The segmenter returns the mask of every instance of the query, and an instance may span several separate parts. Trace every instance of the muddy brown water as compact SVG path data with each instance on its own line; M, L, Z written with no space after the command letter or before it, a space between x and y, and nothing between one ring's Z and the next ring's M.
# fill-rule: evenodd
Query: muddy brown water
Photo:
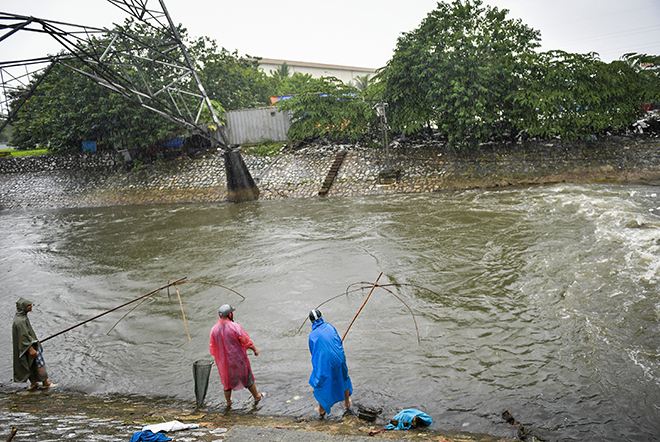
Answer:
M208 357L208 334L222 303L236 306L236 321L242 324L262 353L251 359L258 387L270 394L257 413L265 415L314 416L317 408L307 381L311 368L307 343L308 323L298 332L310 309L362 282L373 282L382 271L381 284L413 284L390 287L401 300L378 288L346 337L345 345L356 403L381 407L385 416L392 416L403 408L419 408L434 418L433 428L512 436L514 431L500 417L505 407L541 437L569 440L654 440L657 436L660 413L660 296L658 290L660 259L660 188L654 185L557 185L496 191L474 190L441 194L271 201L240 204L196 204L53 210L0 211L0 256L4 287L0 314L7 331L0 336L1 353L11 355L10 325L18 296L30 298L36 304L30 320L41 339L181 277L224 285L241 293L246 299L217 286L190 283L178 285L191 339L187 337L176 290L164 291L146 301L108 332L128 309L122 309L44 343L50 374L62 389L92 395L119 394L194 402L192 363ZM343 334L370 290L366 289L336 298L321 307L324 316ZM214 371L205 404L210 410L224 408L221 384ZM251 409L249 392L235 392L235 412ZM11 359L0 361L3 387L11 385ZM342 405L334 407L330 418L342 416ZM415 323L406 305L413 311L421 342L417 342Z

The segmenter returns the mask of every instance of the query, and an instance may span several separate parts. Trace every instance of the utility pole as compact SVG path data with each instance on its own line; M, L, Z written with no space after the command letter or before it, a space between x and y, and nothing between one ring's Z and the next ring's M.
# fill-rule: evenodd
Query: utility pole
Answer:
M374 108L379 116L383 147L385 152L384 168L379 172L378 183L382 185L390 185L395 184L398 179L400 174L400 170L392 166L389 144L388 131L389 130L387 121L386 110L388 103L381 101L374 105Z

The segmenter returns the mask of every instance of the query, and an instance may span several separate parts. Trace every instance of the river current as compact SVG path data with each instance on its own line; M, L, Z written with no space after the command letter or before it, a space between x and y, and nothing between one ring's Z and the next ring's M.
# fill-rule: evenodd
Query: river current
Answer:
M652 185L558 185L494 191L475 190L436 194L265 201L237 204L194 204L50 210L0 211L0 267L3 284L0 314L6 330L0 335L0 352L11 355L10 326L19 296L35 302L30 321L41 339L182 277L227 286L246 298L212 284L178 284L186 322L174 287L149 298L111 329L131 307L125 307L43 343L51 379L63 388L89 394L117 394L173 398L194 403L192 363L208 358L208 337L221 303L235 306L235 320L243 326L262 353L250 357L258 388L270 393L255 412L264 415L316 416L316 404L307 381L312 368L307 345L307 311L348 290L319 308L342 336L378 277L392 293L377 287L344 340L354 390L353 403L382 408L384 419L407 407L423 410L435 420L432 428L512 436L516 431L500 417L505 408L538 435L554 440L643 441L660 439L660 188ZM205 407L223 409L222 388L214 366ZM246 390L234 393L236 412L250 411L250 396ZM11 357L0 360L1 384L11 386ZM337 403L329 418L340 418L344 406Z

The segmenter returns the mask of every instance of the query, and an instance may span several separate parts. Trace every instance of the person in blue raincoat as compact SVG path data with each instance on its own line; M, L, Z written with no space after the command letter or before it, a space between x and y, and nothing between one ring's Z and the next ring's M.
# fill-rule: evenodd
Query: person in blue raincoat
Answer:
M308 383L314 388L314 396L318 402L320 415L330 414L331 408L334 404L343 400L347 409L350 408L350 395L354 392L348 372L344 350L342 342L335 328L329 323L324 321L320 310L312 310L309 315L312 326L308 341L313 369Z

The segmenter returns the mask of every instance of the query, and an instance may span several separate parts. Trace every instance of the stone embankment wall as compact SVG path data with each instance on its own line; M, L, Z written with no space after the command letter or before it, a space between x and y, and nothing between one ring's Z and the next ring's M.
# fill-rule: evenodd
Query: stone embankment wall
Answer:
M244 156L245 162L260 190L260 200L317 197L337 152L344 150L348 153L327 197L436 192L474 188L496 188L517 185L529 185L562 182L621 182L639 180L657 180L660 175L660 139L620 137L603 142L568 144L548 142L503 146L485 146L478 150L456 151L431 141L421 143L393 144L388 158L382 150L367 149L357 145L316 145L270 157ZM225 202L227 195L223 157L171 161L161 165L148 165L137 171L123 165L121 159L111 153L88 153L78 155L19 158L0 158L0 209L34 208L92 207L139 204ZM401 171L400 179L393 185L379 185L378 173L388 167L396 167Z
M63 155L45 155L22 157L12 157L0 158L0 174L25 173L45 172L61 170L115 169L122 164L121 156L113 152L86 152L81 154Z

